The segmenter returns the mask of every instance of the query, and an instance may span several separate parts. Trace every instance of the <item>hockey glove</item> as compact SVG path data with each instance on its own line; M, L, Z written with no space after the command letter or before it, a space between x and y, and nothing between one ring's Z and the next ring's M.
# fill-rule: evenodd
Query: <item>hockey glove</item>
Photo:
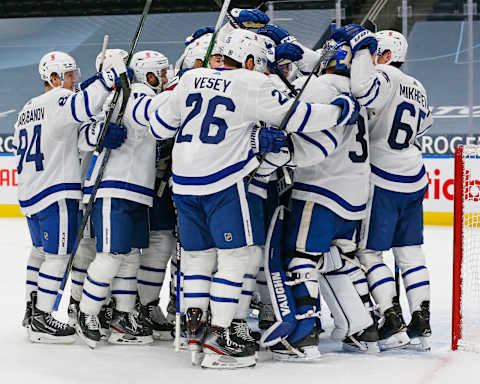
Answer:
M206 26L208 27L204 27L197 30L191 35L186 38L185 42L185 46L187 46L202 36L209 33L214 33L214 29L216 29L212 26Z
M118 88L121 88L120 78L118 75L116 70L113 67L107 71L103 71L100 73L98 75L101 82L108 91L111 91ZM126 67L126 71L128 78L131 83L134 77L134 73L132 67Z
M251 133L251 142L254 153L279 153L282 148L288 147L287 136L285 132L279 130L274 128L266 127L254 126Z
M257 171L256 176L261 177L268 177L278 169L284 166L294 166L290 165L293 157L293 153L288 148L283 148L277 153L267 153L263 161Z
M103 148L112 149L117 149L123 144L127 137L127 130L125 126L121 125L119 126L115 124L110 122L106 131L102 145ZM99 129L102 129L104 124L102 122Z
M229 18L233 18L232 23L238 25L239 27L248 29L251 28L259 28L263 27L269 23L270 19L265 13L259 10L255 9L245 9L233 8L230 13Z
M290 32L285 29L276 25L271 24L257 30L257 34L263 35L268 37L274 41L276 45L279 45L286 42L295 42L296 38L288 33Z
M353 24L348 25L338 29L333 33L332 38L338 41L346 41L350 46L353 56L360 49L364 48L368 48L371 55L376 51L378 43L376 39L374 34L370 31L359 25Z
M298 61L302 59L304 51L301 47L293 43L285 42L275 47L275 63L280 65Z
M334 99L331 104L339 106L342 109L340 117L337 122L337 126L347 125L351 125L356 123L360 110L360 106L358 102L351 94L343 93Z

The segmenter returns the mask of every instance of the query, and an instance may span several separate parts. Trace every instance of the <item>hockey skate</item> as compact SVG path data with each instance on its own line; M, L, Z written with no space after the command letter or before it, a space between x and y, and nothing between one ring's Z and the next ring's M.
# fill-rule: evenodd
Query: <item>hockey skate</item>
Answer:
M30 341L36 343L69 344L75 342L76 338L74 328L65 323L56 320L50 313L44 312L37 308L36 307L36 292L32 292L31 296L32 314L30 325L28 328L29 337Z
M152 333L151 329L139 323L137 317L134 313L122 312L113 309L113 316L111 324L111 333L108 339L108 342L114 344L149 344L153 343Z
M238 344L231 339L230 334L230 328L224 328L213 326L211 326L208 330L207 334L203 343L204 357L201 366L205 368L226 369L231 369L249 367L256 365L255 350L252 348L244 344Z
M257 341L260 339L256 339L253 334L254 332L250 329L246 320L234 319L231 324L230 329L230 336L233 341L239 344L245 344L250 347L255 349L255 351L259 351L260 347Z
M204 321L202 321L203 311L199 308L188 308L185 315L186 323L186 333L187 337L188 347L191 353L191 357L192 365L196 366L201 364L203 357L203 350L202 345L206 330L206 326Z
M24 317L22 321L22 325L23 327L28 329L30 327L32 316L32 309L33 311L32 302L32 298L30 301L26 302L26 306L25 313ZM34 295L36 296L37 293L32 291L31 296Z
M376 322L369 327L362 331L350 336L343 340L343 350L349 352L374 353L379 353L380 351L378 344L379 337Z
M165 341L172 340L172 335L173 325L167 321L159 305L159 301L158 299L151 302L146 305L138 304L139 312L139 321L144 325L148 327L152 330L154 339L161 340Z
M72 296L70 296L70 300L68 308L67 307L67 312L69 320L69 324L74 328L77 321L79 311L79 301L75 300Z
M114 307L115 307L115 303L112 297L108 303L109 304L104 304L101 308L98 317L100 327L99 332L100 330L101 340L107 340L110 334L110 328L112 320Z
M412 341L411 343L414 348L421 351L430 351L430 347L428 339L431 335L430 320L429 301L423 301L421 304L421 309L413 312L411 320L407 328L407 334Z
M399 306L395 306L388 309L384 312L384 321L378 330L380 339L378 343L380 348L382 351L400 348L411 343L406 331L407 329Z
M100 323L97 315L87 314L79 310L77 319L75 327L77 333L80 337L90 348L95 349L97 342L101 340Z
M321 356L318 346L319 342L319 331L315 326L309 334L297 342L290 344L287 340L271 348L273 360L281 361L311 361L318 360Z

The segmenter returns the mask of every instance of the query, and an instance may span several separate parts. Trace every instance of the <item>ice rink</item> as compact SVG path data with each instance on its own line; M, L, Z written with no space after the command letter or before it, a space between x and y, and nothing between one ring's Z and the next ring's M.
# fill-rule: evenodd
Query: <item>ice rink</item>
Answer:
M322 336L320 346L323 356L320 361L307 363L283 363L271 361L270 352L261 352L257 367L232 371L205 370L191 367L188 352L175 353L170 342L156 342L151 346L117 346L101 344L93 351L79 341L72 345L48 345L32 344L28 341L25 330L20 324L24 314L24 294L25 266L30 247L30 240L25 219L0 219L0 250L3 266L0 282L0 304L2 320L0 324L0 383L63 383L117 383L192 383L282 383L353 383L419 384L424 383L479 383L480 354L450 351L452 263L452 227L426 227L425 232L425 251L430 272L432 295L432 351L424 353L407 350L389 352L378 355L362 355L339 352L342 345L330 341L328 337L330 324L328 317L324 321L325 332ZM64 298L59 316L66 320L66 302L69 297Z

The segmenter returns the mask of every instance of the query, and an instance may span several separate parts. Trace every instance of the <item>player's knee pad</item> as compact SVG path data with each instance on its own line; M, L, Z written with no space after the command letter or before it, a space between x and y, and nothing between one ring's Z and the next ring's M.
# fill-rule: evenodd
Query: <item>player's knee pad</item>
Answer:
M171 231L161 230L163 231L151 231L150 236L149 247L142 250L141 261L142 265L146 263L152 264L157 262L161 265L166 265L168 261L174 252L176 244L176 240Z
M120 266L124 259L124 255L119 254L105 253L97 253L96 257L87 269L87 273L90 278L100 283L105 283L110 284L110 283L114 276L118 273Z
M413 312L420 309L420 304L424 301L430 301L430 284L429 273L425 263L425 257L420 245L415 246L395 247L393 251L396 261L400 269L410 307L410 311Z
M244 275L248 267L251 257L251 252L250 247L240 247L242 248L230 249L217 249L217 256L218 254L217 263L218 261L217 269L217 273L230 279L235 282L242 281Z
M367 269L368 269L373 266L380 263L383 263L383 252L381 251L377 251L366 249L359 249L356 253L356 255L361 264Z
M373 322L372 318L362 302L353 285L347 273L336 271L325 274L319 274L320 291L331 312L334 319L335 328L332 332L332 337L336 340L341 340L370 326Z

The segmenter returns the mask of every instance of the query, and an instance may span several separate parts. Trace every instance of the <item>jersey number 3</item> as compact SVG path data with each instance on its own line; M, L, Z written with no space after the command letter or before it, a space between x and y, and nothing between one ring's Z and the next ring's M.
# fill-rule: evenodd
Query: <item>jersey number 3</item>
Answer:
M217 144L224 140L226 131L228 127L224 119L214 115L218 106L224 106L227 111L231 112L235 112L235 105L231 99L223 96L216 96L209 100L206 113L201 125L199 138L202 143L209 144ZM191 120L200 113L203 100L201 93L191 93L186 100L186 107L193 107L193 108L186 118L179 131L177 138L177 143L186 142L191 142L193 136L190 134L183 134L183 130L190 120ZM210 136L211 126L216 126L217 130L216 134Z
M18 175L22 172L23 168L23 162L34 162L36 171L43 171L44 167L43 165L44 155L41 151L41 125L39 124L34 126L33 131L33 135L29 145L28 133L26 129L21 129L19 132L19 146L17 153L20 157L17 168Z

